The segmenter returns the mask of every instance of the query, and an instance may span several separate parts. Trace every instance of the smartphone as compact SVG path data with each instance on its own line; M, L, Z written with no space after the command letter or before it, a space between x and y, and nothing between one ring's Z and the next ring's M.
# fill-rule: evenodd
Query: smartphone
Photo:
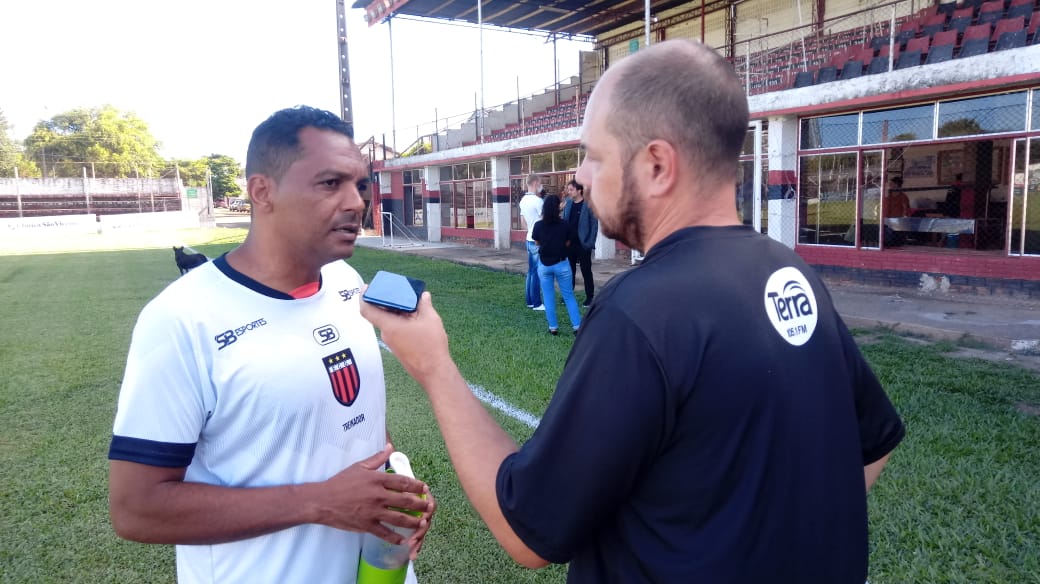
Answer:
M398 274L379 270L371 281L362 297L366 302L393 310L404 312L414 312L417 308L418 302L425 287L425 283L421 280L411 278Z

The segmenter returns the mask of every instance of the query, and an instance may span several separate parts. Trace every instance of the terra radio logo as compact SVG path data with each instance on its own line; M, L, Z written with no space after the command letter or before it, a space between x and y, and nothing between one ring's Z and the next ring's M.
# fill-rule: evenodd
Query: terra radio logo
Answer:
M795 267L785 267L773 273L766 283L764 298L765 310L773 326L783 339L794 346L801 346L811 338L817 324L817 304L812 288L803 274Z

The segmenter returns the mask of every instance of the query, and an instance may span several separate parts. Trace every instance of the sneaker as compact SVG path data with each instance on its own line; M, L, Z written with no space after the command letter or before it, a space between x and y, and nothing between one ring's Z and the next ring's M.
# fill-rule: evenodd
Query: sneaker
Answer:
M593 299L587 299L583 302L582 306L584 307L588 307L591 306L592 300Z
M535 308L535 305L527 304L527 306L530 310L531 309Z
M533 308L534 311L544 311L545 309L544 304Z
M558 329L549 329L549 334L553 335L554 336L558 336L559 332Z

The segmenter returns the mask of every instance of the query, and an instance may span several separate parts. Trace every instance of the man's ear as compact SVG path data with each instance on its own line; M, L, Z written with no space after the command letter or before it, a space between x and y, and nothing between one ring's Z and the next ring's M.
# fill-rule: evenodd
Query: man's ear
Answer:
M273 204L272 197L274 189L274 181L266 175L258 174L253 174L247 180L247 191L250 199L251 205L255 210L270 211Z
M678 181L679 167L678 151L669 143L662 140L653 140L644 147L643 156L645 186L647 194L651 196L657 196L670 192Z

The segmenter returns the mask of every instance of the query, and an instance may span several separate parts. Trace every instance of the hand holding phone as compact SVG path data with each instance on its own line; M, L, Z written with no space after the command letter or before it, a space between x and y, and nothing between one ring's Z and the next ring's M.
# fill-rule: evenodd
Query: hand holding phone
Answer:
M416 311L419 299L425 288L425 283L421 280L411 278L398 274L379 270L375 275L362 297L366 302L392 310L411 313Z

